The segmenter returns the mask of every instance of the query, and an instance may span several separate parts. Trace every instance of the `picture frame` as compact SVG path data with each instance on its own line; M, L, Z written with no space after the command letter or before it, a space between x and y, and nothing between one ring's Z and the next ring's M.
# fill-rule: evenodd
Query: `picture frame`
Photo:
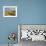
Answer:
M20 44L21 40L31 40L31 41L46 41L46 24L18 24L18 41ZM25 35L22 35L22 31L27 31L28 30L28 33L26 34L28 37L26 38L24 37ZM23 33L24 34L24 32ZM36 32L35 31L36 31ZM28 34L28 35L27 34ZM29 36L30 36L30 37ZM37 37L36 37L37 36ZM22 38L22 39L21 39Z
M17 17L17 6L3 6L3 17Z

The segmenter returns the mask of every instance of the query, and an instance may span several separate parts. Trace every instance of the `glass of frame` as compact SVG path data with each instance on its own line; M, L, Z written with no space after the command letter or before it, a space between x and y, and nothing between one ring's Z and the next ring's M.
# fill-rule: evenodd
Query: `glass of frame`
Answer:
M17 6L3 6L3 17L17 17Z

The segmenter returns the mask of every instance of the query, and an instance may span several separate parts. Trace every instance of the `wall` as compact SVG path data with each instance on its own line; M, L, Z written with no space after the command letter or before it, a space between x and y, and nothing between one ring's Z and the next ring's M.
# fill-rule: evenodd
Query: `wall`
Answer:
M0 44L7 44L8 42L7 35L8 37L9 32L16 32L17 35L18 30L17 29L17 25L20 24L46 24L46 0L6 0L8 1L4 0L0 0ZM4 18L3 15L3 6L5 6L6 5L17 5L18 9L17 11L19 11L17 13L18 17L16 18ZM17 39L16 42L17 44Z
M18 34L17 31L18 33L17 29L18 17L17 18L13 17L14 18L10 17L12 18L8 17L10 18L6 17L8 18L3 17L3 6L15 6L13 5L17 6L16 5L18 6L18 0L0 0L0 44L7 44L9 42L8 38L8 34L11 32L16 32L16 36ZM17 39L19 38L17 38L15 42L18 43Z

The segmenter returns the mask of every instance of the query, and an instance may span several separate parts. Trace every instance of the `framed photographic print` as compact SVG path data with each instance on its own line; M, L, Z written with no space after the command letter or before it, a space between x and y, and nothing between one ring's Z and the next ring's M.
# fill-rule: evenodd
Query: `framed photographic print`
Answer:
M17 6L3 6L3 17L17 17Z
M24 40L22 41L26 40L37 41L46 41L46 24L18 24L18 42L22 42L20 41Z

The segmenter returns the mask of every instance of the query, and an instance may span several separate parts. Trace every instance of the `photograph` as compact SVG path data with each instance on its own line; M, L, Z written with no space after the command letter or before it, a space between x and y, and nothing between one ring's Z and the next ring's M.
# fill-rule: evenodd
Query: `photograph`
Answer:
M41 44L41 42L45 42L46 40L46 25L42 24L44 25L40 24L18 24L18 41L20 44L18 45L23 46L28 46L26 45L31 46L33 42L33 45L35 41L36 43L36 44L40 42Z
M17 6L3 6L3 17L17 17Z

